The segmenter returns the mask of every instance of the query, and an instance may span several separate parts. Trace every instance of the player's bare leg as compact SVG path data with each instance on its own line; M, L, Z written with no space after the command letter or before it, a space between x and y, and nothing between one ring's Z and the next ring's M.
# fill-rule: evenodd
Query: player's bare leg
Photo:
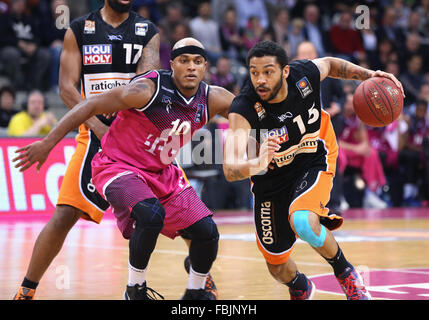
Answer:
M341 287L346 295L347 299L354 300L366 300L370 299L370 295L366 289L360 276L353 267L346 259L341 249L330 231L324 226L320 224L320 218L316 213L305 210L293 212L290 216L289 221L294 232L304 241L310 244L332 267L335 275Z
M70 206L64 205L57 205L55 209L52 217L39 234L34 246L33 251L27 272L23 282L18 292L15 296L15 299L32 299L34 295L37 285L48 268L61 249L68 233L80 218L82 214L80 210Z
M288 286L291 300L311 300L315 292L315 286L304 274L299 272L295 263L290 257L284 264L274 265L267 262L267 266L269 271L273 278L279 282Z

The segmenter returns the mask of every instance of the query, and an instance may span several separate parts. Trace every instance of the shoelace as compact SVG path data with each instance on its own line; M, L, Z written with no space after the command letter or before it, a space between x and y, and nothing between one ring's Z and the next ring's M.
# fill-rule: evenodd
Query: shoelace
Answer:
M149 287L145 287L146 295L149 299L150 300L158 300L157 296L163 300L164 300L164 297L160 294L151 288ZM139 289L142 290L144 290L144 288Z
M353 283L353 280L356 280L352 273L350 273L350 275L343 280L343 286L344 286L346 291L346 295L352 298L357 298L359 299L362 295L359 291L358 289L362 289L364 288Z

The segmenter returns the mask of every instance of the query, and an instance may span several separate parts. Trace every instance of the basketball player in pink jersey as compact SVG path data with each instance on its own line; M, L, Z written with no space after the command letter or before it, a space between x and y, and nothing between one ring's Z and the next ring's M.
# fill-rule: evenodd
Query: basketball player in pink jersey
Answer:
M151 299L154 291L146 286L146 274L149 258L155 247L159 232L172 239L179 235L186 235L192 238L189 253L191 263L187 288L182 299L216 299L215 295L204 289L207 275L217 255L219 233L210 211L199 198L178 167L172 164L181 147L191 140L193 134L207 123L210 118L218 114L226 117L234 95L223 88L208 85L202 81L207 66L206 53L201 43L192 38L185 38L176 43L171 53L171 71L161 70L148 72L133 79L128 85L119 87L81 102L66 114L48 136L44 139L17 150L21 154L15 159L22 172L38 161L37 168L41 167L53 147L70 131L94 115L118 112L116 119L101 141L102 150L94 156L92 163L92 178L97 190L113 207L118 226L124 237L130 240L129 277L136 286L127 286L124 299Z

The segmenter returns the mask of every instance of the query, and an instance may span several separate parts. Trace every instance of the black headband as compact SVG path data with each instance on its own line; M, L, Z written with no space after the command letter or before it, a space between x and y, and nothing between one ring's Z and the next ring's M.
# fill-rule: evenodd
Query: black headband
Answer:
M206 61L207 59L207 55L206 51L202 48L197 46L192 45L188 45L188 46L181 47L177 49L172 50L171 53L171 60L173 60L177 57L183 54L196 54L201 55Z

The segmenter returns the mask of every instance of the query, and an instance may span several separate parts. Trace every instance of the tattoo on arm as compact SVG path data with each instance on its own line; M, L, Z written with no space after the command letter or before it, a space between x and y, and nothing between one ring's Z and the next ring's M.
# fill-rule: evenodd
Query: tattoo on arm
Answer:
M242 180L247 178L249 177L245 176L237 169L228 168L227 172L228 176L231 180Z
M140 81L136 81L138 82L133 83L127 88L126 95L136 95L140 93L145 90L149 90L149 86L145 83Z
M330 76L337 78L346 79L353 80L351 79L358 80L365 80L371 77L369 70L344 60L340 59L337 59L332 62Z
M160 44L159 35L155 35L149 42L145 48L144 47L143 53L140 58L137 67L137 73L140 74L146 72L150 70L156 70L161 68L159 53L159 48Z

